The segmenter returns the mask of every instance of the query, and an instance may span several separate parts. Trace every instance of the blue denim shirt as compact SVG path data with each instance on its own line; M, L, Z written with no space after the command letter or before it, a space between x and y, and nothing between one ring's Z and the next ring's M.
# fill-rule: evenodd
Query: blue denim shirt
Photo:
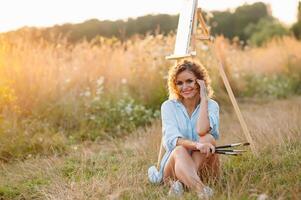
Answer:
M170 99L165 101L161 106L162 131L163 137L163 145L166 151L161 161L159 172L155 166L150 167L148 171L148 175L150 182L155 183L161 183L163 176L163 171L166 163L172 151L176 147L177 139L182 138L188 139L194 141L199 141L199 136L196 130L196 125L197 119L199 115L200 109L200 105L197 106L190 118L184 105L178 100L174 99ZM211 133L215 139L219 139L219 107L216 101L208 98L208 115L211 129Z

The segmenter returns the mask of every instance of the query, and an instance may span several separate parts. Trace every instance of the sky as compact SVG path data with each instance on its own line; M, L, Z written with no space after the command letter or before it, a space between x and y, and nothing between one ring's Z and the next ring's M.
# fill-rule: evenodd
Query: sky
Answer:
M43 27L66 23L78 23L92 18L96 18L100 20L108 19L112 20L123 19L151 14L167 13L168 14L177 14L181 11L181 6L184 0L2 0L0 3L0 32L14 30L24 26L30 26ZM269 3L272 7L272 12L274 16L280 19L280 21L289 25L296 21L298 0L261 0L262 2ZM245 3L253 3L259 0L198 0L198 6L207 11L218 10L232 9Z

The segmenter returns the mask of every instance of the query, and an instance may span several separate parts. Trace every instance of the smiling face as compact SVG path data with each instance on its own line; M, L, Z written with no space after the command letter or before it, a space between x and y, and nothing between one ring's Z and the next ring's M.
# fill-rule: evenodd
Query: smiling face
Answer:
M175 82L178 91L181 97L182 95L183 99L192 99L196 97L199 93L199 88L196 81L197 78L196 77L191 71L187 70L185 70L177 75Z
M213 93L210 83L211 82L210 78L206 69L202 64L196 61L184 60L180 60L175 66L170 68L168 75L168 87L169 99L176 99L181 100L193 98L200 98L200 89L199 85L196 81L196 79L203 80L205 84L207 91L207 95L210 99L212 97Z

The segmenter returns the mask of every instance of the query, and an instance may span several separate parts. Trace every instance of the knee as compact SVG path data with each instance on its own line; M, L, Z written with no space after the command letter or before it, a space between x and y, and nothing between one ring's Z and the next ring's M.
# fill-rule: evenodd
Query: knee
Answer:
M200 140L198 140L202 143L210 143L215 146L216 146L216 141L214 137L210 134L207 134L203 136L200 136Z
M185 147L181 146L176 146L174 150L173 149L173 154L175 158L177 158L182 157L182 156L187 154L187 149Z

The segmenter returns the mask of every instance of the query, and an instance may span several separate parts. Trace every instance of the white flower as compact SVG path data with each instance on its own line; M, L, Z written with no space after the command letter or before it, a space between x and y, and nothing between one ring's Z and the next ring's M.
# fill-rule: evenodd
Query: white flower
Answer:
M210 48L206 45L203 44L199 47L204 51L208 51L209 49Z
M102 85L104 82L104 77L102 76L98 78L96 82L98 86Z
M257 200L264 200L268 199L268 195L264 194L260 194L259 196L258 194Z
M97 96L92 100L97 101L101 100L99 99L101 98Z
M133 110L132 106L129 104L125 107L125 111L127 114L131 114L131 113Z
M95 120L96 119L95 115L91 115L90 118L91 120Z
M127 79L126 78L122 78L121 81L122 84L126 84L127 83Z
M92 94L91 93L90 91L86 91L84 94L84 96L88 97Z

